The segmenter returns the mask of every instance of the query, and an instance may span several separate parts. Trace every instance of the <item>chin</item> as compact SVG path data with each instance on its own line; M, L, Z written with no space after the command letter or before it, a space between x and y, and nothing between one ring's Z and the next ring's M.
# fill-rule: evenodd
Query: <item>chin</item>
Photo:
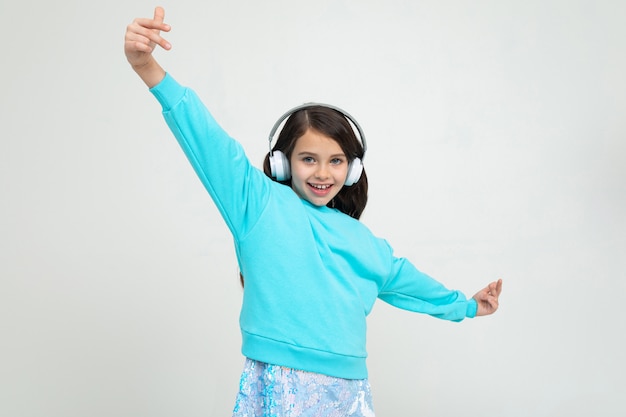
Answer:
M331 201L329 200L325 200L321 201L318 199L310 199L310 198L306 200L308 201L312 204L319 207L325 206Z

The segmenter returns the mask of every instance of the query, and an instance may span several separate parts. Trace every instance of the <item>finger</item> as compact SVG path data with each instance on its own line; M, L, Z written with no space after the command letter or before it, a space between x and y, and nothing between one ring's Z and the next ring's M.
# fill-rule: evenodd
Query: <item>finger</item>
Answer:
M145 36L135 33L130 33L126 35L125 40L127 43L135 45L135 44L140 45L138 44L144 45L148 47L151 47L152 41L149 37Z
M498 309L499 305L499 302L497 297L492 297L491 303L490 303L492 307L492 311L494 312Z
M171 44L161 36L158 30L149 29L141 25L131 25L132 27L127 32L126 38L129 40L132 40L145 43L149 43L151 42L158 45L167 50L171 49Z
M164 21L164 19L165 13L163 8L159 6L156 6L154 12L154 20L159 23L163 23Z
M166 49L172 48L166 40L156 33L150 30L145 30L147 31L141 33L137 32L128 32L125 38L126 42L140 44L144 44L152 49L153 45L151 44L157 44ZM142 50L146 50L143 47Z
M497 296L499 295L501 288L501 280L500 280L492 282L489 286L491 294Z
M140 41L136 41L128 40L127 39L125 49L128 53L139 52L150 53L154 50L153 49L150 45Z
M170 29L169 25L163 24L164 20L165 12L163 8L159 6L156 6L154 12L154 20L156 24L161 25L162 30L167 31L171 30ZM162 42L154 42L163 48L167 50L171 49L171 45L161 37Z
M498 300L498 299L494 297L490 297L488 300L489 306L490 306L490 310L491 312L495 312L498 308L499 305Z
M490 313L495 311L498 307L498 303L497 298L494 297L489 295L486 295L481 301L485 310L485 312Z
M158 30L162 31L169 32L171 29L170 25L160 22L155 21L154 19L146 18L136 18L128 27L128 29L136 31L142 28L152 30Z
M499 296L501 289L501 281L499 280L500 281L493 282L489 284L488 289L488 294L496 298L496 300Z

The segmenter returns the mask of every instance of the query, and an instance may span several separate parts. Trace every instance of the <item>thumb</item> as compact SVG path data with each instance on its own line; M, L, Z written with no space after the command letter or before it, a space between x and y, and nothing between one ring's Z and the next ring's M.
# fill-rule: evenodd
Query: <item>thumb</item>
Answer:
M163 8L159 6L157 6L154 11L154 20L158 23L163 23L164 21L164 19L165 13Z

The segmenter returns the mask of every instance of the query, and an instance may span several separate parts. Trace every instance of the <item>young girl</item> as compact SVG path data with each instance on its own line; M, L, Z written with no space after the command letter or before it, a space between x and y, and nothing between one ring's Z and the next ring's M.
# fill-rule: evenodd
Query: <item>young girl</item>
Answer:
M193 91L180 85L158 65L152 54L157 44L168 51L172 46L159 34L171 30L164 22L164 10L157 6L153 18L138 18L126 28L125 53L130 64L161 104L166 121L216 205L233 235L244 291L240 320L243 353L246 359L233 416L374 416L366 366L366 319L377 297L400 308L455 321L496 312L502 281L492 282L469 300L460 292L446 289L443 285L419 271L406 259L396 258L386 241L376 237L358 220L367 201L367 178L362 166L365 139L358 124L345 112L330 106L310 104L294 109L279 119L270 136L270 151L265 160L263 172L252 166L239 143L229 137L216 122ZM285 122L273 149L271 145L275 131L284 118Z

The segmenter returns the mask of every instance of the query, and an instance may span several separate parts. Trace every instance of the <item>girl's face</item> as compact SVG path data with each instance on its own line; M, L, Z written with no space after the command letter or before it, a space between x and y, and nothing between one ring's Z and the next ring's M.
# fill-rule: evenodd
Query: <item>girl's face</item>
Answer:
M317 206L325 206L336 196L344 185L348 170L349 161L338 143L333 139L314 130L308 129L305 134L298 139L291 155L290 161L292 181L292 188L300 197Z

